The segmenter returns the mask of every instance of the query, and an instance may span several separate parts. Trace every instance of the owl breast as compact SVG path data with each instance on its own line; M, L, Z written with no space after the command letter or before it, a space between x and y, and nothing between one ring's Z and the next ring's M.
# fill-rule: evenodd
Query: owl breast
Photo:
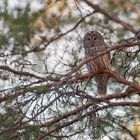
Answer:
M104 45L100 45L98 46L92 47L92 50L88 50L86 53L86 58L94 56L97 56L97 58L93 60L90 61L87 65L88 69L90 72L99 71L101 72L104 71L104 70L109 68L109 54L99 55L99 53L100 53L106 49L105 44Z

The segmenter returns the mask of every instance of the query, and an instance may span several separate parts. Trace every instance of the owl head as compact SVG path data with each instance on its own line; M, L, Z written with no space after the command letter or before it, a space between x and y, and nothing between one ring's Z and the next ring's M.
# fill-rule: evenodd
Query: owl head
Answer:
M103 36L98 32L96 31L90 31L86 33L83 39L83 44L86 50L87 49L93 47L100 44L102 42L104 42Z

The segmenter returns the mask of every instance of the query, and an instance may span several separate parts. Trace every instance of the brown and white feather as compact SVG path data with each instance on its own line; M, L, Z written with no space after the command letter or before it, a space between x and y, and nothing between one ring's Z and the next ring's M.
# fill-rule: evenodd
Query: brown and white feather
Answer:
M87 58L92 56L96 56L98 57L94 60L91 60L88 64L87 62L87 67L89 72L94 72L98 71L103 72L104 70L109 68L110 62L110 54L108 54L108 53L101 56L98 56L99 52L103 51L109 47L106 45L102 36L99 32L95 31L93 31L86 33L86 35L84 37L83 42L85 50L85 57ZM97 86L98 93L102 95L106 94L107 90L107 86L108 76L107 74L100 74L96 76L95 75L95 79Z

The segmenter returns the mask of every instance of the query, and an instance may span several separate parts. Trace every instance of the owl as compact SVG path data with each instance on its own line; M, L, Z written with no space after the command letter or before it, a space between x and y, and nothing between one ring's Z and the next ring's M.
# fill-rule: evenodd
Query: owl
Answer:
M97 58L93 60L92 60L88 63L87 64L87 68L90 73L95 72L97 71L102 72L106 69L108 69L110 65L110 54L108 53L101 56L98 56L99 53L107 49L108 47L104 41L104 39L103 37L99 32L95 31L90 31L86 33L83 39L83 45L85 49L85 58L88 58L93 56L97 56ZM101 95L105 95L107 91L107 86L108 76L109 78L108 74L104 73L102 74L98 74L100 75L95 76L95 81L97 85L97 89L99 94Z

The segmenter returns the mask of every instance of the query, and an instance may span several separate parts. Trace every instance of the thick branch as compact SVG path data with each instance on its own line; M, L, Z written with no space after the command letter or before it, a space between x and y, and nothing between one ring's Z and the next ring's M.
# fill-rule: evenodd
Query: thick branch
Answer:
M107 49L101 52L98 52L98 55L92 57L88 57L90 58L84 60L76 67L70 72L64 76L70 76L75 72L79 70L83 65L91 61L91 60L95 60L96 58L101 56L107 53L108 53L113 50L121 48L134 47L137 45L140 45L140 41L126 42L128 41L125 42L121 44L114 45Z
M134 89L136 90L134 91L140 91L140 85L136 84L138 83L131 82L125 79L116 72L111 70L106 70L105 72L109 74L109 75L113 77L119 82L129 86Z

